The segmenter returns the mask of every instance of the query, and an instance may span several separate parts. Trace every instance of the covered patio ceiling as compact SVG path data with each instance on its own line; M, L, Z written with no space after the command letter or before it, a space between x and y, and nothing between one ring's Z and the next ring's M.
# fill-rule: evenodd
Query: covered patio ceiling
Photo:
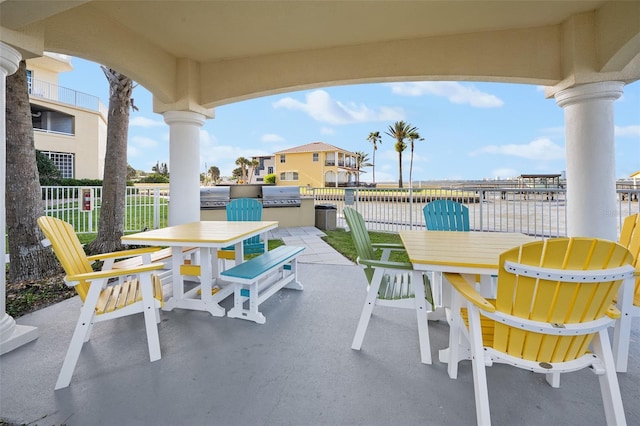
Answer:
M157 112L180 109L206 111L218 105L259 96L305 88L352 83L410 80L470 80L516 82L554 86L547 94L578 84L609 80L631 82L640 78L640 1L383 1L97 1L30 1L0 0L0 30L2 41L16 47L26 59L50 51L85 58L114 68L130 76L153 93Z

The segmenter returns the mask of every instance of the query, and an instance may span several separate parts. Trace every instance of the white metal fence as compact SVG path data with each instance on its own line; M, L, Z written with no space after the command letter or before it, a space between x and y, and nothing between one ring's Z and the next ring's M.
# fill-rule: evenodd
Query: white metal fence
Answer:
M336 206L338 228L347 226L341 211L345 205L353 206L362 214L369 230L396 232L403 229L418 229L426 227L422 210L425 204L434 199L451 199L461 202L469 207L471 229L480 231L519 232L540 237L566 236L566 191L561 189L497 188L468 187L463 189L441 189L313 188L301 187L301 195L312 196L315 204L330 204ZM42 187L45 214L58 217L73 224L77 233L97 233L101 198L101 187L80 188L76 187ZM144 188L128 186L126 199L125 232L135 232L146 228L153 229L167 226L169 192L167 188L154 187ZM638 201L640 189L618 189L617 214L619 227L624 217L639 212ZM89 190L91 207L89 211L82 211L83 202L82 197L84 188Z
M337 209L337 227L345 227L346 223L341 213L345 205L353 206L363 215L368 229L373 230L396 232L400 230L426 228L422 209L430 201L436 199L451 199L462 203L469 207L470 223L471 230L502 232L519 232L539 237L551 237L566 236L566 189L495 188L467 187L463 189L408 189L330 188L300 189L305 194L313 196L316 204L334 204ZM625 216L639 212L638 201L640 189L617 190L618 198L617 207L618 227Z

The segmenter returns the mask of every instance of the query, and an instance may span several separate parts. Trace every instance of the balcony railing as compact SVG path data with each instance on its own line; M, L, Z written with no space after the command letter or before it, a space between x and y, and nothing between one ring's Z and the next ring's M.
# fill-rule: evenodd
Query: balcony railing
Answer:
M71 105L76 107L83 108L98 112L106 116L108 112L107 108L98 97L44 81L33 79L30 91L30 96L41 98Z

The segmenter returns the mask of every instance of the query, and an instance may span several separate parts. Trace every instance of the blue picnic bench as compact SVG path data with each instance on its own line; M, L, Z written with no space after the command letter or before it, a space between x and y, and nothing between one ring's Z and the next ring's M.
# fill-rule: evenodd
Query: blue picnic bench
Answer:
M261 255L221 272L221 279L228 281L233 288L234 294L234 307L227 312L228 317L250 320L263 325L267 319L258 310L258 306L283 287L302 291L303 287L298 280L297 273L297 257L304 251L305 247L289 246L280 246ZM248 302L248 310L243 306Z

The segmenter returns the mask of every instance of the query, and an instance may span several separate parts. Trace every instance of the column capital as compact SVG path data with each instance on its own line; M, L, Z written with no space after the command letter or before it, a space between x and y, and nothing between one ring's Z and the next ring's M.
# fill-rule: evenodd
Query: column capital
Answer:
M590 100L609 100L614 101L622 95L624 86L624 82L618 81L603 81L605 82L590 83L576 86L559 91L554 96L558 105L562 107Z
M20 61L22 58L21 54L15 49L8 45L0 41L0 70L6 71L6 75L10 75L16 72L18 68Z
M188 111L165 111L163 115L165 123L169 125L176 124L187 124L196 125L200 127L204 125L207 117L204 115L196 112Z

